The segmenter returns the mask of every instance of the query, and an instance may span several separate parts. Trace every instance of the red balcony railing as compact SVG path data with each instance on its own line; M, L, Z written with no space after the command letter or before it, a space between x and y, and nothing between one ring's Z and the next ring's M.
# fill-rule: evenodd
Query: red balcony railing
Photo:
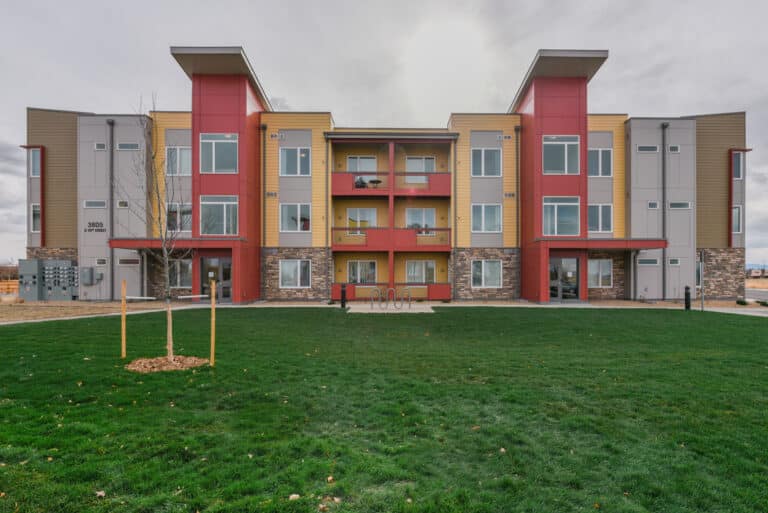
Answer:
M451 174L446 172L434 173L405 173L399 172L395 174L395 194L400 195L431 196L451 196Z
M347 227L347 228L332 228L332 250L337 251L386 251L390 250L399 251L451 251L451 228L398 228L391 230L387 228L365 228Z
M379 196L388 195L390 191L390 175L386 172L332 172L332 195L367 196Z
M393 237L394 249L397 251L450 251L451 243L451 232L450 228L433 228L396 228L393 232Z
M356 251L365 250L374 250L385 251L392 248L392 241L391 230L388 228L364 228L349 227L345 228L332 228L332 246L333 250L352 250Z
M433 300L451 300L451 285L448 283L396 283L395 288L399 298L404 294L407 296L406 288L410 293L412 299L416 300L420 299Z
M443 301L451 299L451 285L448 283L399 283L392 285L385 283L376 283L374 284L346 284L347 296L347 300L370 300L372 294L376 298L380 297L384 298L387 292L390 287L395 288L398 300L402 297L407 298L409 290L412 300L424 300ZM341 283L332 283L331 295L332 299L337 301L341 299ZM373 292L373 289L378 289L380 296Z

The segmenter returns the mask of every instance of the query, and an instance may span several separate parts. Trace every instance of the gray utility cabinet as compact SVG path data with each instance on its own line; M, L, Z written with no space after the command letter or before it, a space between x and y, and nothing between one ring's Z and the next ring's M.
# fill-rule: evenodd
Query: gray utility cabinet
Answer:
M43 296L43 288L42 261L37 259L24 259L18 261L19 275L19 289L18 293L19 297L25 301L39 301Z
M27 301L38 301L42 300L53 301L68 301L77 299L79 284L78 268L75 263L69 260L53 260L28 259L19 261L19 297Z

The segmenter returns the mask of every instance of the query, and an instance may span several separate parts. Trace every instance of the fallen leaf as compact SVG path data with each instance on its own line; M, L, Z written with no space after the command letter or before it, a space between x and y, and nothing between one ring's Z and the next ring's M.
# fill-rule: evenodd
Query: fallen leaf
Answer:
M413 501L410 497L408 498L406 498L406 503L411 504Z
M475 425L471 427L472 432L473 431L477 431L481 429L482 428L478 425Z
M595 504L594 502L594 509L600 509L601 507L600 503L596 502Z
M328 510L328 506L324 504L320 504L318 507L318 511L323 512L327 512Z
M292 501L294 500L298 500L300 497L300 495L295 493L290 495L289 494L288 500Z
M78 387L82 387L83 383L82 381L78 381L77 384Z
M499 450L500 453L502 454L506 454L507 451L506 450L504 447L501 447Z
M333 497L333 502L338 504L339 503L343 502L342 501L340 497Z
M249 453L248 454L248 458L251 459L253 458L253 454Z
M334 483L335 480L333 476L331 475L327 477L327 482L330 483Z
M96 491L95 494L97 498L104 498L106 495L104 490L98 490L100 491Z
M49 456L47 457L47 461L51 462L52 460L53 462L53 457Z
M6 493L4 492L0 492L0 498L4 498L6 495Z

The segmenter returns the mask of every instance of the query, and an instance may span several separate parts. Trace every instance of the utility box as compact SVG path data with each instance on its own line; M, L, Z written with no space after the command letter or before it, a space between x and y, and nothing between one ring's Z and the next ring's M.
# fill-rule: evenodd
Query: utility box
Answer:
M25 301L38 301L43 299L43 284L42 261L37 259L23 259L18 261L19 273L19 287L18 296Z
M95 284L94 279L94 267L80 267L80 283L84 286L92 286Z
M70 301L77 298L79 278L77 272L77 268L72 261L66 260L45 260L43 264L44 288L44 299L52 301Z

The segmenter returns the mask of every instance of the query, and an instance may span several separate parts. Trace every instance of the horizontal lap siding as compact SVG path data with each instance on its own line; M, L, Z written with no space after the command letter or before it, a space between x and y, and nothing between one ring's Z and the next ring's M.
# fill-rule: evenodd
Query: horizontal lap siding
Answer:
M625 178L626 174L625 161L625 127L626 115L588 115L588 132L613 132L613 138L613 238L626 238L626 187Z
M164 173L166 156L165 147L165 133L167 129L187 129L191 130L192 121L191 116L191 112L149 112L152 119L152 150L154 154L154 171L157 173ZM153 196L149 198L151 211L153 212L153 219L157 210L156 197ZM155 223L150 223L153 237L159 237L159 226ZM160 195L161 199L166 197L165 184L163 179L159 183L161 190ZM194 140L190 144L195 145Z

